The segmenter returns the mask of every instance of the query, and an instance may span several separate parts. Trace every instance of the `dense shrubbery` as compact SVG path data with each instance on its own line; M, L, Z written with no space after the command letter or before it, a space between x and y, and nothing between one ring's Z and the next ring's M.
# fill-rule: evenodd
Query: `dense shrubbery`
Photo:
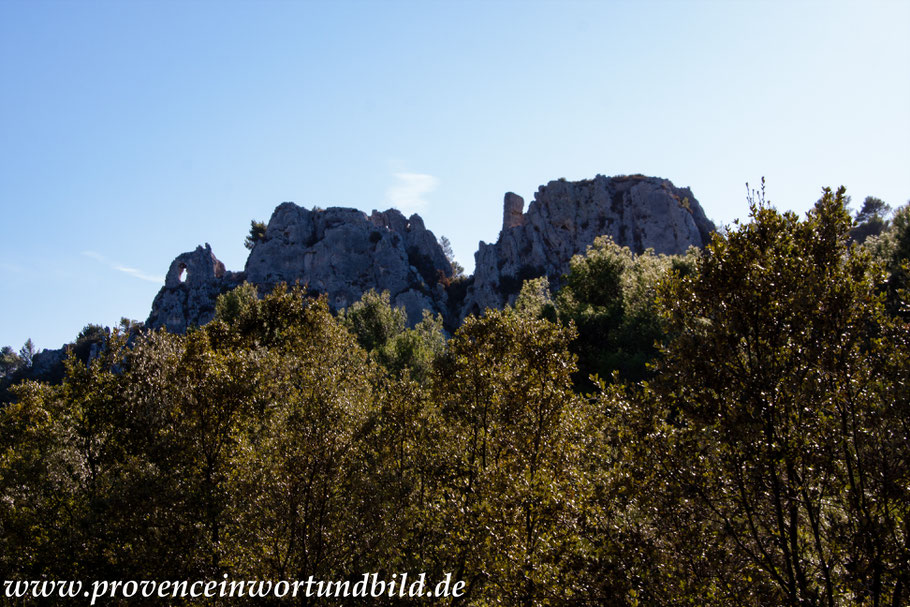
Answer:
M261 299L246 285L220 298L215 322L184 335L146 333L128 347L122 330L94 334L104 344L88 362L71 356L61 386L25 382L14 388L17 400L0 410L0 570L5 578L108 579L256 579L355 578L367 571L450 573L467 584L467 605L902 605L910 595L910 335L905 319L905 209L868 249L849 244L851 225L842 193L827 192L804 221L754 202L751 222L732 227L701 254L677 258L631 254L605 240L574 261L564 289L552 297L543 279L527 282L514 308L469 318L447 342L438 317L409 330L385 294L372 294L337 318L323 301L282 286Z

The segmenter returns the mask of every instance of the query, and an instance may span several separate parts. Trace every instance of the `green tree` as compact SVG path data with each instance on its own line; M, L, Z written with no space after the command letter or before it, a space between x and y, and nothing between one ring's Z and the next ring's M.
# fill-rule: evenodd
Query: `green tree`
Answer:
M392 338L403 333L406 327L406 313L402 307L393 308L390 303L390 296L388 291L378 293L371 289L357 302L344 311L341 316L345 325L356 337L359 344L370 353L386 346Z
M421 321L412 329L407 329L391 338L378 352L377 360L387 369L394 374L406 373L416 381L425 381L431 372L435 362L445 351L446 341L441 314L433 316L429 311L425 310Z
M854 221L854 226L850 231L851 240L860 244L864 243L870 236L879 236L888 224L887 217L891 210L890 206L880 199L871 196L865 198L862 206L855 216Z
M910 318L910 295L908 291L910 287L910 202L901 207L895 212L892 220L886 229L879 238L873 238L867 243L876 258L883 263L887 274L887 279L885 285L887 309L890 313L900 315L905 319Z
M87 324L80 332L71 348L76 357L86 364L93 354L97 354L107 341L110 335L110 329L96 324Z
M252 250L258 242L264 242L267 228L265 223L260 221L252 220L250 230L244 241L244 245L247 249Z
M442 507L446 533L445 558L457 578L467 581L471 603L529 605L569 599L576 589L566 582L564 565L575 546L576 469L581 454L578 447L577 398L570 388L575 359L567 349L575 331L557 324L507 311L488 311L483 318L469 317L449 342L447 358L439 364L434 383L434 398L441 410L447 434L440 453L451 475Z
M19 356L22 366L28 368L32 366L34 357L37 351L31 339L29 337L19 351Z
M534 318L546 318L552 321L556 319L555 310L552 295L550 291L548 278L544 276L535 279L525 280L514 304L515 311L521 314L529 315Z
M290 312L271 316L269 324L282 339L270 342L256 416L245 430L238 433L239 455L230 474L234 497L230 528L232 559L245 576L305 579L311 575L321 580L348 574L373 553L384 538L384 515L391 506L379 481L382 475L376 467L384 460L372 460L360 441L365 427L374 414L376 370L351 334L332 316L324 299L314 300L299 299L299 293L278 290L262 299L263 308Z
M383 368L395 375L407 373L413 378L421 381L426 378L435 360L445 349L445 335L441 315L434 316L428 311L424 311L422 320L411 329L406 327L406 312L402 307L392 308L388 291L379 294L371 289L357 302L340 314L342 322L355 336L358 342Z
M22 360L10 346L4 346L0 352L0 379L10 376L22 366Z
M690 271L698 252L693 248L684 256L656 255L651 249L635 256L628 247L620 247L608 237L600 237L588 250L585 256L577 256L572 259L565 285L556 296L556 312L562 321L576 323L579 336L572 349L579 355L579 371L576 377L576 386L589 389L595 385L587 379L593 374L609 380L617 369L622 379L640 380L648 377L647 365L656 356L658 344L665 338L665 330L655 303L658 283L672 273Z
M663 488L651 503L666 520L673 546L696 543L704 549L699 560L712 567L678 569L674 574L721 596L734 605L739 601L793 605L899 604L906 599L908 550L905 522L910 511L907 434L908 399L895 395L904 390L908 359L898 356L906 344L906 326L892 328L882 310L868 253L848 246L851 223L843 190L825 193L804 222L791 213L780 214L759 200L751 202L752 221L715 240L701 258L695 275L670 282L660 295L673 339L664 351L653 393L665 413L656 417L649 447L658 455L654 486ZM687 521L674 529L673 520Z
M445 256L452 268L452 276L456 278L462 277L464 274L464 268L456 261L451 243L447 237L443 236L440 239L440 245Z
M245 282L226 293L219 295L216 301L215 312L215 320L221 321L230 325L245 321L249 321L254 318L259 307L259 300L256 286Z

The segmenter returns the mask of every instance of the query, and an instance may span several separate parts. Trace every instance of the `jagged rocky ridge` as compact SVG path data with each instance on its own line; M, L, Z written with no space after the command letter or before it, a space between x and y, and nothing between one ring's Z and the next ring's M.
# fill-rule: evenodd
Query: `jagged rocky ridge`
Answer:
M260 293L266 293L279 283L300 284L315 293L325 293L334 309L344 308L359 300L369 289L390 292L393 305L405 308L411 325L421 320L423 311L447 314L446 295L441 280L451 277L452 269L434 235L424 227L422 219L416 214L407 219L397 210L374 212L369 216L359 210L345 208L307 209L286 201L276 208L268 224L264 239L254 245L243 272L229 272L213 254L209 245L181 255L171 263L164 286L156 296L147 326L181 333L191 326L205 324L214 317L216 297L246 281L258 286Z
M675 187L669 180L635 175L609 178L599 175L593 179L575 182L557 180L539 188L526 213L523 212L524 200L512 192L505 195L502 230L496 243L489 245L481 242L475 256L475 272L460 317L490 308L499 308L514 301L524 280L547 275L553 287L558 287L562 276L568 272L571 257L585 252L598 236L609 235L617 243L639 253L650 248L665 254L682 254L691 246L701 247L706 244L715 228L689 189Z
M213 319L216 297L247 280L265 293L280 282L299 283L315 293L325 293L333 309L342 309L357 301L367 290L389 291L393 305L405 308L409 324L419 322L424 310L442 314L451 328L467 315L513 302L523 280L546 275L557 287L573 256L584 252L597 236L608 234L617 242L640 253L649 247L660 253L683 253L689 246L703 247L714 228L688 188L677 188L669 180L640 176L598 177L580 182L552 181L538 190L526 213L523 199L511 192L505 195L502 230L496 244L481 243L475 257L475 275L459 288L451 286L452 269L433 233L426 229L419 215L404 216L395 209L369 214L349 208L307 209L286 201L273 211L264 238L253 247L243 272L229 272L207 245L181 255L172 262L164 286L156 297L146 326L179 332Z

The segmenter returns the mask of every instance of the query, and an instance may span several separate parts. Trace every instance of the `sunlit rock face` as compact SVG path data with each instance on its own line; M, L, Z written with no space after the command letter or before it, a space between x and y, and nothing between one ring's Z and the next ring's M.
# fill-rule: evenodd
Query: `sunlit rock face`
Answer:
M182 333L192 326L201 326L212 320L214 316L216 299L221 293L229 291L243 282L243 273L226 271L223 263L216 258L207 242L204 247L198 246L194 251L181 254L172 262L165 279L165 285L156 296L146 325L152 328L164 328L171 332Z
M334 208L309 210L292 203L282 203L274 212L267 228L264 240L256 244L246 263L246 280L268 290L280 282L304 284L312 291L326 294L333 309L346 308L360 299L367 290L389 291L393 305L406 308L409 325L420 321L424 309L441 313L445 306L445 292L439 280L451 276L452 269L433 233L426 229L421 218L415 214L407 218L395 209L369 214L354 209Z
M690 246L702 247L715 229L688 188L677 188L668 180L643 176L599 177L579 182L553 181L540 188L525 213L523 198L508 192L504 198L502 230L495 245L481 242L475 257L475 272L457 297L449 295L459 290L451 287L452 268L436 238L416 213L407 218L395 209L367 214L352 208L307 209L290 202L280 204L272 214L263 239L255 243L243 272L229 272L206 245L177 257L170 266L165 284L155 299L147 326L179 332L213 319L216 297L247 280L264 295L279 283L300 284L313 293L325 294L335 310L349 307L371 289L389 292L393 306L405 308L409 326L418 323L425 310L443 315L452 330L466 315L512 303L524 280L546 275L557 288L574 255L583 253L597 236L606 235L639 253L650 247L659 253L683 253Z
M147 325L153 328L165 328L173 332L182 332L191 326L204 324L213 319L216 296L245 281L257 286L260 294L268 293L278 283L299 284L314 293L324 293L334 310L346 308L360 299L367 290L389 291L393 306L405 308L409 324L419 323L424 309L436 313L447 313L446 294L441 282L452 275L452 269L434 235L426 229L421 218L416 214L406 219L397 209L369 214L350 208L307 209L292 203L283 203L276 208L268 224L264 239L256 243L247 260L244 272L228 272L212 253L208 245L178 256L172 263L164 286L156 298Z
M499 308L514 301L523 280L546 275L554 286L559 286L560 278L569 270L569 262L574 255L582 254L597 236L608 235L619 244L639 253L649 248L659 253L672 254L684 253L690 246L702 247L706 244L714 227L689 189L676 187L668 180L644 176L608 177L599 175L593 179L575 182L552 181L538 190L526 213L523 213L523 200L511 192L505 195L502 229L496 244L480 243L475 259L475 272L460 317L490 308Z

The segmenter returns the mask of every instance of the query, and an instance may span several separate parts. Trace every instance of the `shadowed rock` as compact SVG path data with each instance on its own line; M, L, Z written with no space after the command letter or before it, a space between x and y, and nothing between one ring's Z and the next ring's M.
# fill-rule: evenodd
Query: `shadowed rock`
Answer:
M552 181L539 189L525 214L521 214L524 200L512 193L505 195L503 227L497 242L491 245L481 242L475 257L475 272L460 317L490 308L500 308L514 300L524 280L541 276L548 276L552 286L558 287L562 276L568 272L570 259L575 255L584 253L597 236L608 235L619 244L639 253L650 247L658 253L673 254L684 253L689 246L703 247L714 228L689 189L675 187L669 180L640 176L609 178L599 175L593 179L575 182Z
M264 239L255 245L246 263L247 281L261 287L260 292L268 291L279 282L306 284L310 290L327 294L330 305L335 309L346 308L360 299L367 290L389 291L393 305L406 308L409 325L420 321L424 308L436 313L445 310L445 291L439 283L440 277L451 277L452 269L434 235L426 229L421 218L415 214L406 219L398 210L375 211L369 216L355 209L335 208L309 210L292 203L283 203L276 208L269 222Z
M442 313L451 329L466 315L512 303L524 280L546 275L557 288L573 256L584 252L597 236L610 235L617 243L639 252L652 247L657 253L683 253L689 246L703 247L714 228L688 188L677 188L666 179L637 176L607 178L599 175L595 179L576 182L553 181L539 189L525 214L523 198L511 192L504 197L502 230L495 245L481 242L475 257L475 274L450 301L448 288L453 271L438 242L416 213L407 218L395 209L367 214L352 208L307 209L290 202L279 204L270 218L264 237L255 243L243 272L228 272L206 244L173 260L163 287L155 299L147 326L179 332L213 319L216 297L247 280L263 294L281 282L304 285L312 292L326 294L333 309L346 308L360 299L367 290L389 291L392 305L405 308L409 326L421 321L423 311Z
M152 328L164 328L171 332L183 333L191 326L201 326L212 320L214 316L216 299L220 294L231 290L243 282L243 273L225 271L224 264L213 255L210 245L206 243L204 248L199 245L194 251L181 254L172 262L165 279L165 285L158 293L153 303L151 313L146 324Z

